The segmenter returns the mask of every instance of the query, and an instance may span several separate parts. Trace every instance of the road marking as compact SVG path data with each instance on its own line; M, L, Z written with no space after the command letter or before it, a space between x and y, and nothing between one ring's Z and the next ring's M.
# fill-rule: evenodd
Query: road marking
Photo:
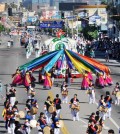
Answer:
M119 126L114 120L115 119L112 119L110 116L109 120L110 118L110 121L117 127L118 131L120 127Z
M86 125L89 124L84 121L84 120L80 119L78 119Z
M110 118L109 118L111 122L115 125L118 130L119 130L120 127L119 126L114 120L111 116ZM105 126L104 127L108 129L110 127ZM95 103L98 107L98 103L95 102Z
M60 128L62 133L65 134L70 134L64 122L63 120L63 124L64 124L63 126L65 127L61 128ZM48 91L48 94L51 98L52 101L54 98L52 91Z

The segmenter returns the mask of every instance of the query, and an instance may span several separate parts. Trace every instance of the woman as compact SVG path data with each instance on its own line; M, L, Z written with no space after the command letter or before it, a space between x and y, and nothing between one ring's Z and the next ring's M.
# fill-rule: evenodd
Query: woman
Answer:
M47 89L51 89L52 85L51 74L47 72L45 73L44 82L44 88Z
M67 85L65 85L62 89L62 103L68 103L68 92Z
M20 70L18 69L17 69L15 74L12 75L13 80L12 83L13 86L20 85L23 83L23 82Z
M81 85L81 89L83 90L87 90L89 88L89 84L90 82L88 76L88 74L86 72L83 76L82 84Z

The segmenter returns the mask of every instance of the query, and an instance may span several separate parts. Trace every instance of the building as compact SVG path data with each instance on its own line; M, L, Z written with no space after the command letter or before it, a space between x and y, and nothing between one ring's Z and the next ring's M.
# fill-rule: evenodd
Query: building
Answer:
M89 23L90 24L100 26L100 30L103 31L107 31L108 17L106 7L107 9L107 5L81 5L79 6L75 6L74 9L74 14L75 12L78 16L79 17L84 19L84 16L89 19L87 19Z
M32 10L32 0L23 0L23 2L22 2L24 7L29 10Z

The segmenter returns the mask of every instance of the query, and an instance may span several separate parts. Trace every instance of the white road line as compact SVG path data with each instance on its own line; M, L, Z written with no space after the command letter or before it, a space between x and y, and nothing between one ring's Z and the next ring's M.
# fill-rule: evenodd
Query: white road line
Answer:
M114 120L115 119L112 119L110 116L109 120L110 118L110 121L117 127L118 131L120 127L119 126Z
M88 123L87 124L84 120L80 119L80 121L87 125Z
M115 125L118 130L119 130L120 127L119 126L114 120L115 119L112 119L111 117L109 118L111 122ZM98 103L96 102L95 103L98 107ZM104 126L105 128L109 128L110 127Z

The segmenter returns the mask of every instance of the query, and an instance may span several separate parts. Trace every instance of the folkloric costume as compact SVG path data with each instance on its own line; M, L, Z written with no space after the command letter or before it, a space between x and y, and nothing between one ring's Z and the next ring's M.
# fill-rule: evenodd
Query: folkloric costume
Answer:
M120 103L120 96L117 95L120 91L119 83L117 82L115 87L112 93L113 96L114 94L114 97L115 105L119 105Z
M80 109L79 104L79 100L77 99L77 95L75 95L74 98L71 99L70 104L71 112L73 119L73 121L78 120L79 122L79 107Z
M15 86L17 85L15 84L19 84L19 85L23 83L22 76L21 77L21 73L18 69L15 74L12 75L13 80L12 85Z
M110 93L108 92L106 92L106 95L105 100L106 106L108 109L107 113L106 114L106 115L109 119L111 117L111 113L112 109L111 106L112 102L112 98L110 97Z
M57 93L56 97L53 102L54 102L54 106L56 107L56 115L57 113L56 117L59 118L60 118L61 105L61 99L60 99L58 94Z
M113 85L113 81L110 75L108 75L110 74L106 75L106 80L108 84L109 85L111 85L109 86Z
M50 112L48 111L49 107L53 105L51 101L50 102L50 97L48 95L48 97L44 104L44 112L46 117L47 123L51 123L51 118L52 116Z
M50 73L46 73L44 77L44 88L47 89L51 89L52 86L51 75Z
M63 102L68 103L68 94L67 85L63 86L64 87L60 90L62 90L62 103L65 103Z
M96 86L104 88L104 77L102 73L98 74L97 75L96 82Z
M25 72L27 73L25 74L23 82L25 87L28 88L29 88L31 81L30 75L29 72Z
M89 88L89 95L88 93L89 97L89 104L92 104L90 103L94 104L95 102L95 94L94 85L91 85Z
M89 84L90 82L88 76L88 74L84 74L83 79L81 85L81 89L83 90L87 90L89 88Z

